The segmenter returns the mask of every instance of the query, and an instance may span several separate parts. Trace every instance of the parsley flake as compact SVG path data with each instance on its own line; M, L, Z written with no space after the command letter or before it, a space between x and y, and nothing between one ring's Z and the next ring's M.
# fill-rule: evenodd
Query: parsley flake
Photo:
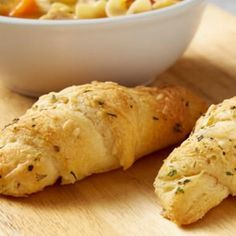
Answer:
M177 174L177 170L173 169L171 170L170 171L167 175L167 176L172 177Z
M227 176L233 176L234 174L232 172L228 171L226 173Z
M181 187L178 187L175 193L177 194L182 193L183 195L184 191Z

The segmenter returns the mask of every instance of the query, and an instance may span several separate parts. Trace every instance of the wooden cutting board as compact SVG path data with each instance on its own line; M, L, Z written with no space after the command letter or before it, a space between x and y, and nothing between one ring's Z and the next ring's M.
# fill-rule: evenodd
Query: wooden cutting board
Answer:
M171 150L171 149L154 154L139 161L131 168L124 172L119 170L92 176L74 185L49 187L44 191L22 199L0 197L0 235L58 235L103 235L107 236L120 235L146 235L150 236L157 235L164 236L177 235L236 235L236 199L228 198L219 206L209 212L204 219L188 227L180 228L160 216L161 208L154 195L153 182L163 160ZM166 83L175 83L187 86L207 99L211 104L236 95L236 18L210 5L207 9L200 29L190 48L180 60L167 72L158 78L155 84ZM0 84L0 127L12 119L24 113L27 108L32 104L33 100L13 93Z

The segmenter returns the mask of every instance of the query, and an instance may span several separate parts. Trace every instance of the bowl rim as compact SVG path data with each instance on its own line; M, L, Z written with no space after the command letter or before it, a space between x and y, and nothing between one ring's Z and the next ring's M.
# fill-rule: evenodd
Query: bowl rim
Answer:
M27 25L49 26L51 25L55 26L76 25L89 25L109 23L129 21L135 21L138 19L144 19L148 17L160 17L174 15L172 14L183 10L185 10L196 5L200 5L203 2L205 2L205 0L184 0L179 3L160 9L153 10L136 14L131 15L127 15L112 17L108 17L92 19L88 19L68 20L47 20L31 19L19 18L15 18L4 16L0 16L0 24L3 23L10 24Z

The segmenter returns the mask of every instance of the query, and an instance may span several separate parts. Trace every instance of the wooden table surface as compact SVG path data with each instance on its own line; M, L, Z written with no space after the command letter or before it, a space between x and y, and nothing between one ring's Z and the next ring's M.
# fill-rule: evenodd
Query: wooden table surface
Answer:
M95 175L73 185L48 187L45 191L20 199L0 197L0 235L48 235L93 235L103 235L107 236L120 235L124 236L129 235L151 236L156 235L164 236L193 235L225 235L236 235L236 200L231 197L212 210L200 221L188 227L180 228L160 216L161 208L157 201L153 189L153 182L163 160L171 150L171 148L142 159L125 172L118 170L103 174ZM166 83L182 84L192 89L207 99L210 103L219 102L226 98L236 95L236 18L223 12L217 8L211 6L207 8L201 27L190 48L180 60L157 80L155 84ZM33 100L13 93L0 84L0 126L23 113L32 104Z

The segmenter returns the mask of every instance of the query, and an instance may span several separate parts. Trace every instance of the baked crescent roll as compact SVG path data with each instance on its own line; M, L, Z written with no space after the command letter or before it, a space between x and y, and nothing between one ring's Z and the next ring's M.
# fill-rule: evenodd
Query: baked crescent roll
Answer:
M217 205L230 194L236 196L236 96L218 105L212 105L207 112L197 121L196 126L189 138L183 142L181 146L175 149L165 161L159 172L154 184L156 193L164 209L163 215L180 225L193 223L203 217L209 210Z
M24 196L41 190L46 186L54 184L59 178L62 184L69 184L95 173L105 172L120 167L127 169L139 158L152 152L183 140L191 130L196 120L205 109L206 105L202 100L185 89L180 87L150 88L145 87L127 88L111 82L93 82L93 83L80 86L73 86L65 89L58 93L53 92L43 96L21 117L15 120L3 129L0 138L0 193L15 196Z

